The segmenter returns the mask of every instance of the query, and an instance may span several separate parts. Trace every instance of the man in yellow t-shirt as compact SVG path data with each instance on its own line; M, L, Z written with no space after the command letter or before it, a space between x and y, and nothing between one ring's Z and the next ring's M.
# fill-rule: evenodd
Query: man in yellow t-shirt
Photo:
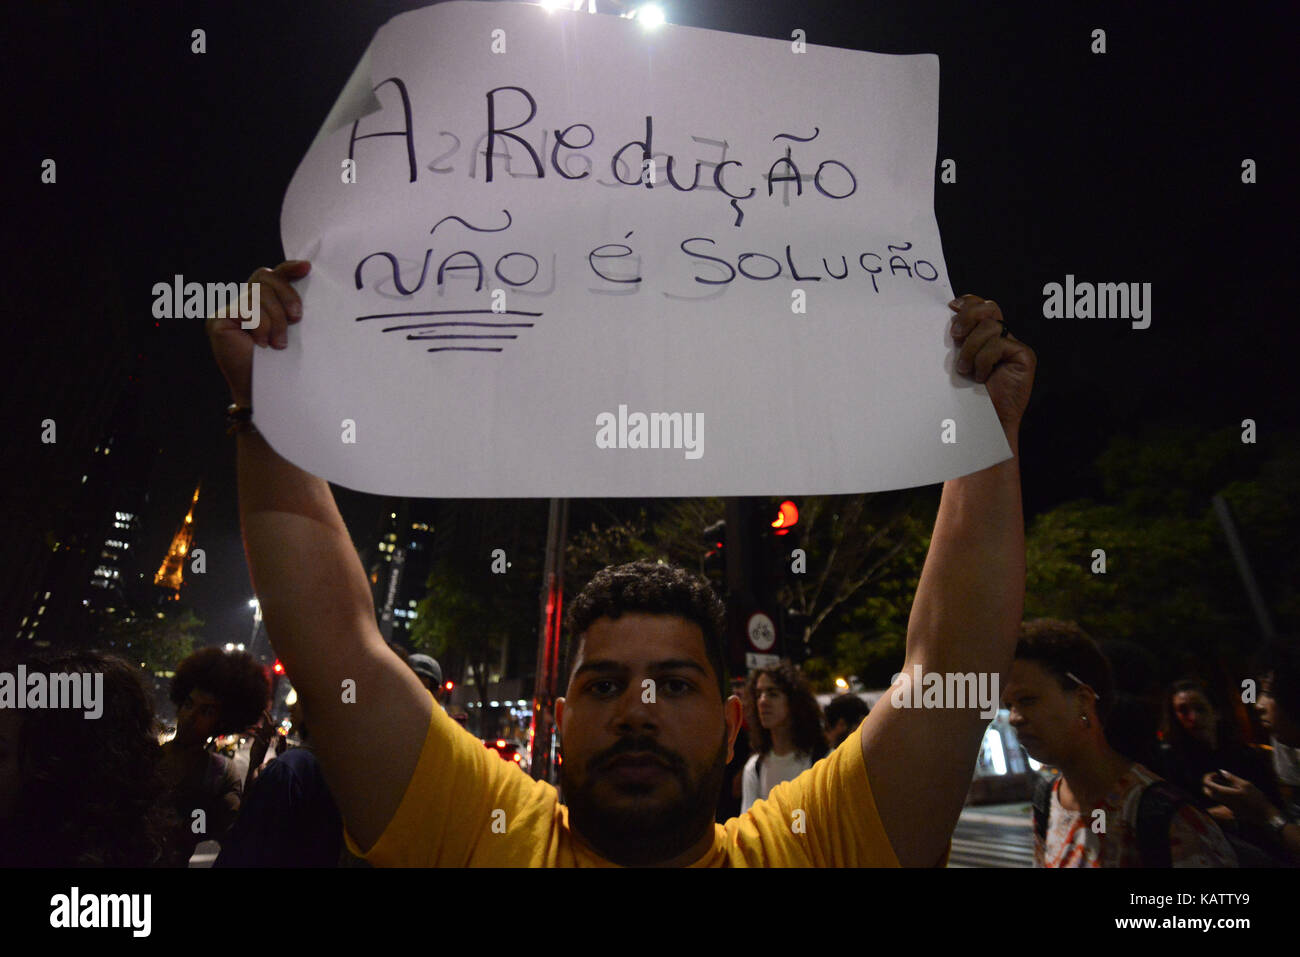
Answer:
M532 780L515 765L501 760L436 707L410 787L387 829L366 856L377 865L458 866L570 866L647 865L738 866L857 866L898 864L876 812L857 737L723 826L714 822L714 809L740 722L739 700L727 694L722 652L723 608L707 583L673 567L644 562L604 569L570 607L569 633L583 635L566 697L556 707L564 738L561 782L568 806L551 784Z
M908 705L907 687L876 708L832 754L722 826L712 821L719 785L740 725L741 702L725 693L715 605L686 575L609 568L578 601L589 606L570 620L576 655L566 698L557 701L564 797L491 754L446 715L378 633L370 587L327 483L283 460L250 425L253 349L286 347L292 324L309 320L291 283L308 275L310 263L295 260L251 275L260 301L260 324L246 331L237 316L214 315L207 322L210 345L232 393L231 428L238 433L239 502L246 554L272 644L293 680L316 738L316 750L345 822L350 847L380 865L877 865L932 866L943 862L988 722L975 702ZM946 483L909 622L901 681L1008 670L1024 605L1024 544L1018 461L1018 430L1032 387L1036 356L1009 333L996 303L967 295L951 301L954 370L986 387L1013 455L1004 462Z

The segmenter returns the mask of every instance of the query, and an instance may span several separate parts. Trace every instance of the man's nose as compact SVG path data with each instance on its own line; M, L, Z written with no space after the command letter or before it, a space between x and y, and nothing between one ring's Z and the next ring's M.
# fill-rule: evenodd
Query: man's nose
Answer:
M657 726L658 719L656 698L651 693L654 687L646 688L640 680L629 684L618 700L614 715L615 725L622 727L643 728Z

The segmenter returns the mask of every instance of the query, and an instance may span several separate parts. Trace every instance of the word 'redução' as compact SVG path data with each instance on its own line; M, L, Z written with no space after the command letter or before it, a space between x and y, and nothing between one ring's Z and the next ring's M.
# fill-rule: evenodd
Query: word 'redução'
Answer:
M16 673L0 672L0 709L73 709L84 710L86 719L99 719L103 712L103 673L55 673L47 675L39 672L28 674L25 665L18 665Z
M699 459L703 453L703 413L634 412L629 414L626 405L620 404L616 415L610 412L600 412L596 418L597 432L595 438L597 449L684 449L686 459Z
M1134 320L1131 324L1133 329L1147 329L1151 323L1151 283L1075 283L1073 274L1067 274L1065 284L1048 283L1043 286L1043 318L1117 318Z
M922 673L921 665L914 665L909 673L905 671L894 676L890 696L891 704L896 708L961 709L978 706L982 718L991 719L996 717L1000 700L998 673Z
M151 932L151 895L147 893L119 894L83 894L74 885L68 894L56 894L51 899L50 925L54 928L130 928L134 937L148 937Z
M742 173L734 173L729 184L725 179L727 167L744 168L742 160L726 158L727 138L690 137L694 143L722 149L718 161L695 160L689 184L674 155L654 150L654 115L644 115L644 138L628 140L617 135L601 137L590 124L575 121L560 129L561 121L551 115L528 131L541 149L519 132L540 115L537 100L525 87L502 86L486 91L486 128L472 145L464 143L455 132L440 129L437 135L451 139L452 144L425 165L430 172L444 175L457 171L455 165L441 165L466 147L469 179L478 179L477 160L485 157L483 180L492 184L498 162L510 178L555 179L572 182L586 181L613 188L667 189L687 193L702 189L726 196L737 211L739 202L762 194L758 184L766 185L766 197L772 197L778 186L792 185L800 198L809 182L808 194L832 201L845 199L858 192L858 178L849 165L838 158L822 155L812 144L822 131L775 132L773 142L784 139L799 144L809 155L796 161L788 148L774 150L774 155L747 159L763 173L741 186ZM358 133L360 120L353 121L347 159L355 162L357 141L381 137L391 162L406 162L410 183L417 183L419 175L410 93L405 82L395 75L376 85L375 90L392 83L402 102L403 125L398 129L372 129L368 122L366 133ZM510 145L522 150L524 170L514 170ZM391 137L403 137L402 145L391 142ZM526 108L528 114L521 120L513 121ZM591 149L598 157L595 161L585 150ZM555 141L548 150L548 138L553 135ZM609 179L600 178L607 167ZM701 177L704 168L713 171Z
M260 299L257 283L242 282L212 283L185 282L182 274L175 274L172 283L158 282L151 287L154 298L152 314L155 318L204 318L214 315L220 310L235 310L241 321L241 328L254 330L260 323Z

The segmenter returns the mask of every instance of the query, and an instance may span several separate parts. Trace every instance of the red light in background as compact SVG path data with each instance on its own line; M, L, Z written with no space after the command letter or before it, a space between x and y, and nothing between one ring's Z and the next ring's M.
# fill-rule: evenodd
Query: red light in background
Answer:
M454 687L454 683L449 680L444 683L444 689L447 691L452 691Z
M282 662L278 659L276 659L273 666L273 672L278 675L283 675L286 673Z
M780 504L777 517L771 524L772 528L776 529L775 535L785 535L798 521L798 509L794 502L787 500Z

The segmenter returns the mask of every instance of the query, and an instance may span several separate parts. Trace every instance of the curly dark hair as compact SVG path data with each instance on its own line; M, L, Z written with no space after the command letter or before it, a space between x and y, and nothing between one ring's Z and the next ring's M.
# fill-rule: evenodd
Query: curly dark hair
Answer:
M716 674L719 693L723 701L729 696L729 684L723 648L725 629L725 608L708 582L680 567L643 561L615 566L609 566L597 573L574 600L568 611L566 628L571 639L570 662L575 662L582 637L595 621L603 617L617 620L624 613L646 613L678 616L698 626L703 633L706 655Z
M192 691L197 689L212 695L220 702L220 716L214 733L218 735L242 733L259 720L262 712L268 705L271 691L268 670L247 652L226 652L213 646L196 651L179 664L171 684L169 697L177 708L181 707Z
M1053 675L1063 690L1074 691L1079 685L1070 674L1093 690L1095 697L1094 703L1101 725L1106 726L1115 698L1115 687L1111 665L1094 640L1076 623L1057 619L1041 618L1022 623L1014 659L1034 662Z
M798 667L784 659L777 666L756 670L750 674L745 684L743 696L745 719L752 748L761 754L770 751L773 745L770 731L762 726L758 716L756 684L759 678L765 674L784 692L788 700L794 744L800 752L811 755L817 761L829 751L829 745L822 724L822 713L809 684Z
M848 693L843 693L831 699L824 711L827 726L833 726L843 719L850 730L855 730L870 710L866 702L856 694Z
M25 657L13 663L25 665L28 673L103 675L100 717L90 719L82 709L50 708L23 710L18 738L19 793L11 816L3 825L0 841L0 866L83 867L151 867L171 864L167 840L176 823L166 795L167 787L160 770L161 753L152 695L138 669L117 657L93 652L80 652L48 657Z

